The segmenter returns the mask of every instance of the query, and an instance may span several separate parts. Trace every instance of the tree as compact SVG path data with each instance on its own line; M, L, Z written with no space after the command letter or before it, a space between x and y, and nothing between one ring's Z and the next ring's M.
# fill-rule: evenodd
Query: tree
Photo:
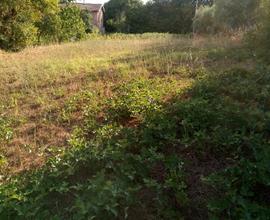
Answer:
M40 18L40 14L31 0L19 0L15 1L5 0L1 0L0 9L1 13L0 14L0 48L7 50L17 51L29 45L35 44L37 41L38 28L34 25Z
M193 1L187 0L155 0L148 2L145 6L145 16L146 18L144 22L145 23L144 27L144 31L149 32L159 32L180 33L187 33L191 31L192 25L192 20L194 16L195 12L195 5Z
M193 25L196 32L211 32L211 33L219 31L224 31L231 30L244 27L248 27L254 25L255 21L255 12L260 0L214 0L213 5L207 6L201 6L196 12Z
M66 3L59 6L59 0L18 0L14 1L6 0L1 0L0 9L0 48L6 50L18 51L28 46L42 43L55 42L74 40L78 40L84 37L86 33L91 27L90 17L83 12L77 7L71 4L72 0L60 1Z
M238 1L232 0L216 0L215 3L215 17L219 23L223 23L224 26L231 28L237 28L254 24L254 12L258 4L259 0L236 0Z
M200 33L213 33L217 32L217 27L215 23L215 7L207 6L202 6L204 7L199 7L196 11L196 13L193 22L193 32Z
M108 32L126 32L124 33L130 32L131 27L134 23L133 22L137 19L134 19L134 15L137 13L135 11L140 9L143 5L142 1L140 0L112 0L105 4L106 15L105 13L105 27Z
M112 0L105 4L106 13L105 22L107 31L110 32L140 33L145 32L159 32L182 33L186 33L191 31L192 27L192 20L194 16L195 12L195 2L190 0L153 0L144 5L141 0ZM206 4L210 0L199 0Z
M36 1L37 6L41 12L42 15L40 21L36 23L37 28L38 26L39 34L39 43L56 42L58 42L60 33L60 28L61 20L59 16L60 9L59 7L58 0L44 0L40 1Z
M67 6L61 8L61 10L59 14L61 20L60 29L61 30L59 40L60 42L67 41L73 41L81 39L85 37L86 31L86 27L81 17L81 13L80 9L76 6L69 4L65 5Z
M84 23L85 27L86 34L87 33L91 33L93 30L93 25L92 23L93 19L91 14L88 10L84 9L82 11L81 9L80 16L81 18Z

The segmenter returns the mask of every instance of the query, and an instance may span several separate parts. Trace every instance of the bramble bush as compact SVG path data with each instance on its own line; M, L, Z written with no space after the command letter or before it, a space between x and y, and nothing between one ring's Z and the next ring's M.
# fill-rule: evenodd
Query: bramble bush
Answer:
M162 98L170 91L172 91L174 87L173 82L166 82L166 80L161 80L155 79L151 80L139 79L135 79L128 83L120 86L116 88L115 97L110 100L109 104L110 108L108 108L109 113L108 114L110 118L127 119L134 118L141 119L151 112L156 111L161 107ZM170 87L163 86L170 83Z
M222 153L230 153L233 163L222 171L217 172L206 179L206 182L218 190L221 194L209 203L209 210L213 218L221 218L225 216L230 219L267 219L269 215L270 211L268 194L269 190L270 167L269 160L270 155L269 148L270 144L268 139L270 130L269 131L270 114L269 116L270 106L268 101L269 85L269 68L261 68L253 72L237 69L214 76L212 76L197 86L194 91L196 96L203 96L209 100L224 100L224 105L219 101L214 105L218 106L215 118L219 118L222 120L215 126L211 125L214 129L214 133L210 134L211 138L216 144L216 148L228 149ZM223 111L223 115L219 114Z

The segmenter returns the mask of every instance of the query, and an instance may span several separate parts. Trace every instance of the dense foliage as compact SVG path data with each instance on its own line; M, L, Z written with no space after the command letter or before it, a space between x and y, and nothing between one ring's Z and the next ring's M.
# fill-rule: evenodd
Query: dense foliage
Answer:
M155 0L148 2L144 5L141 0L124 1L122 0L112 0L105 4L106 14L105 25L108 32L140 33L147 32L158 32L181 33L186 33L191 32L192 28L192 20L194 16L195 10L195 2L188 0L164 0L166 1ZM202 1L202 3L207 4L209 1Z
M105 6L105 28L108 33L114 32L131 33L159 32L178 33L192 33L190 32L203 33L232 32L236 29L243 28L248 28L254 25L258 14L264 14L259 21L260 24L267 20L265 11L258 9L260 4L262 9L266 7L267 1L256 0L241 0L237 1L231 0L155 0L149 1L145 4L140 0L110 0ZM85 34L93 32L92 19L90 13L85 10L80 10L72 5L73 0L63 0L59 2L58 0L42 0L36 1L30 0L13 2L4 0L1 4L0 27L0 48L7 50L19 50L27 46L32 45L54 42L71 41L84 38Z
M204 5L198 8L194 20L194 31L198 33L216 33L219 31L229 31L234 30L239 28L243 28L252 26L255 22L256 13L255 12L259 4L259 0L237 0L239 1L231 0L215 0L213 5L207 6Z
M91 27L91 17L87 17L85 13L81 13L79 9L75 6L73 6L68 2L64 3L60 6L57 0L28 0L24 1L20 0L16 1L2 0L0 6L0 47L1 49L17 51L31 45L53 42L76 40L83 38L86 32L89 32Z
M8 49L17 50L32 44L37 41L37 36L38 30L34 23L40 19L40 12L37 7L37 6L33 1L29 0L25 1L21 0L15 2L13 1L5 0L1 1L0 8L1 13L0 16L0 45L2 49Z
M61 21L60 25L61 25L60 29L61 31L59 39L61 41L63 41L78 40L83 38L86 33L86 27L84 22L81 17L81 11L78 7L71 5L66 5L68 6L62 8L59 14L60 19Z
M108 32L140 33L147 32L158 32L181 33L189 33L193 31L200 33L214 33L234 30L240 28L248 27L255 24L255 12L259 4L259 0L241 0L237 1L231 0L217 0L213 1L203 0L161 0L152 0L143 5L141 0L124 1L122 0L112 0L105 4L106 12L105 26Z
M139 11L143 4L141 0L112 0L105 4L106 15L105 13L105 19L106 31L111 32L130 32L132 16L137 15L135 19L139 18L140 16ZM140 19L136 21L140 24L141 19Z

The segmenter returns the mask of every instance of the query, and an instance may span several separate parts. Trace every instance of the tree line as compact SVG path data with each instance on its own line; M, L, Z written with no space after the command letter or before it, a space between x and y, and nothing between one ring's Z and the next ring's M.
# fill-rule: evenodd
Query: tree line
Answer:
M244 30L245 34L245 39L249 47L255 49L254 55L262 56L270 61L270 1L268 0L179 0L151 0L147 3L143 4L142 0L110 0L105 6L106 13L105 18L105 26L107 32L137 33L152 32L163 32L181 34L193 33L194 34L200 34L233 33L239 30Z
M247 39L257 50L260 49L259 54L268 54L270 46L270 5L269 0L164 0L151 0L145 4L140 0L110 0L105 6L105 27L107 33L119 32L122 33L132 33L161 32L183 34L190 33L205 34L212 34L229 31L232 32L240 28L249 29ZM0 49L17 51L31 45L36 45L80 40L86 37L87 33L91 33L94 29L90 12L86 10L82 10L72 3L75 0L18 0L14 1L6 0L1 0L0 9Z
M111 32L138 33L149 32L187 33L193 32L206 33L213 33L230 29L233 29L254 24L255 14L255 10L259 4L259 0L175 0L152 0L143 5L142 0L111 0L105 4L106 14L106 31Z
M105 27L107 32L139 33L150 32L158 32L181 33L186 33L191 32L192 28L192 24L195 13L195 9L196 1L192 0L154 0L147 3L143 4L142 0L111 0L105 4ZM211 2L204 0L205 1L200 0L201 3L205 4L209 4Z

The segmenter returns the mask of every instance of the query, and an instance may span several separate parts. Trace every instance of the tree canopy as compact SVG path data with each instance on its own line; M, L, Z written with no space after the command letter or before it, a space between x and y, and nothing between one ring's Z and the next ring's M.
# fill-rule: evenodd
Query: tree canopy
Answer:
M195 1L185 0L154 0L150 1L145 4L140 0L112 0L105 4L106 14L105 20L106 30L109 32L139 33L148 32L159 32L182 33L186 33L192 30L192 20L194 16L195 10ZM207 0L202 0L199 4L208 4L211 2Z
M2 0L0 6L0 48L2 49L16 51L31 45L40 44L51 42L57 42L82 39L85 36L86 32L89 32L91 27L91 18L83 13L82 14L80 9L69 3L72 1L61 1L61 6L58 0L20 0L14 1L6 0Z
M231 0L215 0L212 5L204 5L198 8L194 20L194 31L201 33L214 33L220 31L224 31L247 27L254 25L256 16L255 12L259 4L259 0L237 0L239 1Z
M254 24L254 11L258 5L259 0L241 0L237 1L231 0L152 0L143 5L142 0L111 0L105 4L106 12L105 23L107 32L139 33L148 32L190 33L192 30L208 32L209 31L213 32L228 29L232 29Z

